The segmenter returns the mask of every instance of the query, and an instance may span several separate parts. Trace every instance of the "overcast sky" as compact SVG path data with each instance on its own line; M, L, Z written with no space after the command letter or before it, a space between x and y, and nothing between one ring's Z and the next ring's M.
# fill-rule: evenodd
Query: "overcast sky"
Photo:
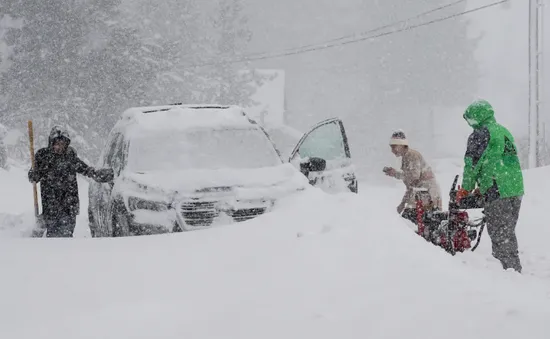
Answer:
M514 0L507 9L501 5L467 15L471 19L470 34L474 36L484 35L476 55L482 73L479 83L478 97L492 101L497 112L497 119L510 128L516 137L527 136L528 126L528 0ZM365 103L356 103L361 97L361 90L368 86L360 74L345 74L345 67L341 70L331 69L331 65L361 63L361 56L369 52L368 41L363 44L349 45L340 51L325 51L291 57L273 59L254 63L254 67L284 69L287 74L287 103L290 116L288 120L292 125L303 130L317 120L351 110L359 111ZM360 0L342 0L337 3L325 0L286 1L283 7L266 0L248 1L249 11L254 14L250 19L254 34L250 48L251 52L278 50L324 40L372 28L373 24L362 19L372 10ZM351 139L356 142L352 149L361 161L378 163L383 160L376 153L362 153L364 148L375 147L389 160L386 135L392 128L399 127L410 130L416 144L426 152L434 156L459 157L463 155L466 137L471 131L461 117L466 104L455 107L433 108L439 111L447 110L448 114L434 117L434 125L418 128L394 121L387 125L382 121L372 122L377 128L371 135L355 134ZM546 12L546 66L546 73L550 75L550 23ZM494 2L490 0L469 0L468 7L473 8ZM391 16L401 18L414 14L401 13L397 7ZM550 121L549 104L540 119ZM381 22L393 21L387 14L380 13ZM351 130L360 121L345 120ZM380 129L384 132L380 135L376 135ZM445 78L440 85L445 87Z
M471 14L473 20L472 31L476 33L483 31L485 36L478 52L478 57L485 74L480 81L481 86L480 95L489 99L497 106L500 120L504 123L512 126L517 134L526 134L528 129L528 55L528 20L529 0L511 1L509 10L497 9ZM548 17L549 6L545 10L545 39L546 43L544 56L546 67L546 79L550 79L549 73L550 69L550 24ZM550 123L550 106L546 104L545 111L540 117ZM482 0L470 0L470 7L478 5ZM546 89L550 89L548 84Z

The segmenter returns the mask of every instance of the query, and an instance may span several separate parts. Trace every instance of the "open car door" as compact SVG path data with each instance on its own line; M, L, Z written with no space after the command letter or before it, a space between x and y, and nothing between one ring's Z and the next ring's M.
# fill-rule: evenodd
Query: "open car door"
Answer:
M358 185L354 166L352 162L348 141L342 121L337 118L331 118L323 121L314 126L310 131L304 134L290 154L289 162L298 168L309 180L312 185L320 188L329 193L337 193L349 191L356 193L358 192Z

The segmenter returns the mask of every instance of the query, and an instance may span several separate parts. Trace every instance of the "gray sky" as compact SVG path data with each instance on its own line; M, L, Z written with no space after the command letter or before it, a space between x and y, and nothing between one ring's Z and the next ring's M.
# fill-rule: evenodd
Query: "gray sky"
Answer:
M483 32L483 38L476 54L482 74L479 84L478 96L485 98L493 103L497 112L497 119L512 130L516 138L527 134L528 104L528 0L514 0L508 10L499 6L468 15L471 20L470 35L477 36ZM361 63L361 55L368 52L368 41L363 44L349 45L344 48L256 62L252 66L260 68L283 68L287 74L287 103L289 111L288 122L295 127L304 130L316 121L348 111L360 111L367 104L361 101L361 91L367 87L363 74L352 69ZM372 9L365 6L361 0L342 0L338 2L322 0L287 1L283 7L272 1L257 0L248 2L254 36L249 48L251 52L276 51L366 30L379 25L367 22L363 19ZM395 119L374 121L372 135L352 134L352 151L365 166L375 163L375 168L392 159L386 144L392 129L401 128L409 132L409 136L424 152L433 157L462 157L466 140L470 130L461 117L466 104L455 107L433 107L438 112L447 111L443 118L434 117L433 124L420 126L404 125ZM550 22L546 13L547 20L546 31L546 70L550 72ZM397 7L393 14L380 15L380 20L385 23L409 16L414 13L399 13ZM490 0L469 0L468 7L473 8L494 2ZM369 122L346 120L349 129L353 129L355 125ZM540 119L550 120L550 112L546 111ZM373 148L375 152L365 152L364 148ZM445 86L445 78L440 85Z

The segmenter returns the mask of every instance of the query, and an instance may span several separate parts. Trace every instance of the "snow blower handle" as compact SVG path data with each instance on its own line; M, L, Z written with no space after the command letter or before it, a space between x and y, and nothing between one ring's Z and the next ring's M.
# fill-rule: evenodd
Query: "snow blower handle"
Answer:
M460 175L456 175L453 182L451 189L451 191L456 191L457 184L459 176Z
M35 162L34 141L34 137L32 120L29 120L28 123L29 146L30 151L31 163L31 167L34 172L35 168ZM34 203L35 217L38 217L39 213L38 196L37 188L37 184L33 182L33 193Z

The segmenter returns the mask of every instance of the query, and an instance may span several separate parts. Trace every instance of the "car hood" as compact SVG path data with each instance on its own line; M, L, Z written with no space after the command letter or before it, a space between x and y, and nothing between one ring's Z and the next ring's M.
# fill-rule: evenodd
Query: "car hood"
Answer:
M187 194L198 193L209 193L233 191L252 189L270 189L282 187L293 190L308 185L308 180L293 165L286 163L278 166L253 169L233 169L199 170L156 171L144 172L124 172L121 177L122 181L128 184L138 185L140 190L153 191L161 191L165 193Z

